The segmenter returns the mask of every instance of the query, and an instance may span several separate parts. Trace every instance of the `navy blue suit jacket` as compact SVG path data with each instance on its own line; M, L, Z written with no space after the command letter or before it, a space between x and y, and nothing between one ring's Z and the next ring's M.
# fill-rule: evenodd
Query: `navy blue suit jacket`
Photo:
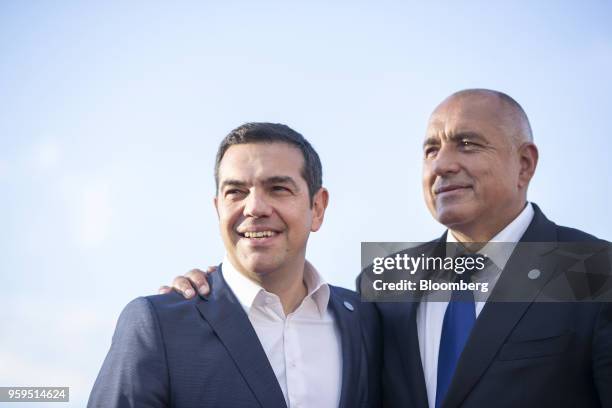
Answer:
M209 296L185 300L180 294L174 293L138 298L126 306L119 319L109 352L103 364L90 396L88 407L221 407L225 408L254 407L276 408L286 406L282 392L268 359L244 310L225 282L220 267L217 272L210 275L211 292ZM340 406L345 408L379 406L379 364L381 360L379 338L380 328L376 308L371 304L361 304L357 293L344 289L331 286L329 306L333 312L341 335L342 355L342 384ZM349 310L343 302L349 302L355 310Z
M442 407L612 407L612 308L610 303L562 303L538 302L537 298L557 268L550 256L542 248L534 246L534 253L529 256L512 254L504 271L529 271L537 267L543 273L526 295L532 301L516 302L488 302L478 318L458 363L455 374ZM416 317L419 302L415 301L406 303L377 303L383 328L383 405L387 407L428 407L427 396L418 340ZM596 238L581 231L559 226L548 220L535 204L535 215L521 242L549 242L551 249L563 242L596 242ZM491 296L497 289L517 282L518 277L503 272ZM444 235L439 242L446 242Z

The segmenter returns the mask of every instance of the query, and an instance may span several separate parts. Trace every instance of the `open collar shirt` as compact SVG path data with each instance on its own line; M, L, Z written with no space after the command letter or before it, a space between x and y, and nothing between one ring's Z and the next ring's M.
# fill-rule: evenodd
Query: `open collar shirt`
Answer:
M277 295L270 293L238 271L226 257L223 263L223 273L225 280L244 309L259 339L277 379L289 408L312 407L335 407L339 406L342 380L342 354L340 334L332 312L329 308L330 288L313 266L306 260L304 268L304 281L308 293L299 306L292 313L285 315L280 299Z

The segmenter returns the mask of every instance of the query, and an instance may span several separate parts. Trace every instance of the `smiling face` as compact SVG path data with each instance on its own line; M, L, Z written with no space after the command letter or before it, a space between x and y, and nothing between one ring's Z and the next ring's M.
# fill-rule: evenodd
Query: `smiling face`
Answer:
M423 187L426 203L434 218L457 234L468 240L486 242L515 218L525 205L527 184L533 173L537 159L537 151L531 142L523 143L517 133L516 118L511 109L496 96L476 93L449 97L435 110L430 119L424 144Z
M311 231L317 231L322 224L328 196L327 192L323 187L315 194L311 208L307 183L301 174L304 163L303 155L299 149L285 142L239 144L229 146L219 165L219 187L214 201L219 219L221 233L229 259L236 268L252 279L258 280L265 274L300 272L304 265L307 240Z

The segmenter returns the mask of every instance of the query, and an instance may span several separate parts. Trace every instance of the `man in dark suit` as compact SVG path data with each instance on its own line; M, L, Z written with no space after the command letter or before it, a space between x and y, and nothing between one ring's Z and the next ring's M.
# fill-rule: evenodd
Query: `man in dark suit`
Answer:
M558 226L547 220L537 206L527 202L527 188L536 168L538 155L527 116L518 103L503 93L486 90L467 90L451 95L435 109L430 119L424 144L423 189L428 207L435 219L450 229L442 241L456 241L477 250L490 241L508 244L516 242L543 242L551 245L532 245L532 253L518 250L494 262L504 271L492 293L492 301L481 305L458 360L443 367L440 360L445 334L446 302L422 303L406 311L406 325L422 339L439 338L440 353L428 353L420 343L417 353L414 347L403 348L399 353L409 353L408 357L421 363L425 374L422 378L416 371L408 378L414 391L426 389L429 405L448 407L461 406L609 406L612 402L612 326L610 305L605 303L540 303L537 298L555 270L554 260L543 256L560 242L596 240L591 235ZM510 286L517 287L516 294L525 302L495 302L495 295ZM446 369L449 382L440 387L441 369ZM387 309L384 318L397 319L397 311ZM415 392L417 405L423 405L423 395ZM531 281L535 284L527 288L520 281ZM384 329L398 330L397 324Z
M567 282L568 269L578 264L584 250L607 257L593 268L605 268L603 276L610 281L609 246L578 230L559 226L548 220L536 204L532 204L533 217L516 248L508 259L487 301L474 302L475 319L455 362L440 400L441 358L449 301L427 300L427 294L419 293L401 307L396 303L377 302L383 325L384 353L382 381L385 407L477 407L484 406L507 407L523 406L546 407L607 407L610 401L612 352L612 314L609 302L583 302L570 288L554 286L559 282ZM443 257L448 247L448 232L436 241L427 256ZM493 249L503 253L510 244L506 241L485 245L483 254ZM372 273L367 269L362 276L364 281ZM365 287L368 283L361 281L360 286Z
M310 233L320 229L328 200L328 191L321 186L321 164L317 153L301 135L284 125L264 123L248 123L234 130L223 140L218 151L215 172L217 191L214 202L227 255L211 282L210 294L187 300L175 293L139 298L131 302L120 316L110 349L90 395L89 407L374 407L379 405L380 328L376 308L360 302L357 293L328 285L305 258L306 244Z
M422 294L406 304L378 302L383 325L384 355L382 380L385 406L396 407L517 407L593 407L612 406L612 310L609 303L563 302L543 302L546 295L555 294L549 288L571 263L571 253L557 250L566 243L590 242L597 248L596 238L579 231L558 226L548 220L537 206L527 201L527 188L536 168L538 156L527 117L520 105L507 95L489 90L465 90L452 95L440 104L431 115L424 144L423 189L427 205L434 218L449 228L432 251L443 257L448 243L455 243L469 252L494 253L490 258L489 296L485 299L455 302L454 295L444 301L427 301L430 294ZM609 256L604 245L604 256Z
M454 292L444 301L428 301L423 296L407 303L378 303L383 332L383 385L384 405L391 407L600 407L612 407L612 309L609 302L544 302L560 274L571 271L572 248L581 241L598 248L600 241L584 232L559 226L548 220L537 206L527 201L527 188L536 168L538 153L527 117L519 104L507 95L496 91L476 89L454 93L435 109L430 119L424 144L423 189L428 208L437 221L449 228L434 248L455 242L467 252L484 251L499 243L488 267L492 291L488 297L476 300L471 292L459 302ZM203 285L203 274L192 272L187 279L175 280L174 286L183 291L192 283L199 287ZM604 244L600 261L593 267L606 279L609 274L609 246Z
M424 145L423 189L427 205L434 218L450 229L439 239L440 247L454 241L471 251L496 252L491 258L493 268L500 272L492 280L492 293L483 301L470 303L472 319L459 319L453 300L429 302L422 298L401 307L392 303L379 303L384 335L384 393L386 406L445 407L519 406L548 407L574 406L587 407L612 406L612 310L609 303L559 302L541 302L543 295L560 270L566 270L567 256L559 256L555 250L563 243L580 241L595 242L595 238L580 231L558 226L548 220L537 206L527 201L527 188L536 168L538 156L527 117L520 105L507 95L490 90L466 90L452 95L437 107L430 118Z

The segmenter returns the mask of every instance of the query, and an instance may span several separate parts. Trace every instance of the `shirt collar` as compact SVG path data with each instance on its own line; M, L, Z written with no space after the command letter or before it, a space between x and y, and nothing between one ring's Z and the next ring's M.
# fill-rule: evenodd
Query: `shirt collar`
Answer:
M226 255L223 261L222 267L224 279L240 303L247 313L254 305L259 297L270 293L256 283L250 280L235 268ZM306 260L304 268L304 279L307 289L307 294L305 299L309 298L313 300L317 306L319 312L322 318L327 311L330 295L330 290L329 286L311 263Z
M515 245L507 245L511 243L516 244L524 234L532 220L534 216L534 212L532 204L528 202L525 207L518 216L495 236L482 248L477 252L487 256L499 269L503 270L514 249ZM457 243L457 240L449 229L446 239L447 243Z

